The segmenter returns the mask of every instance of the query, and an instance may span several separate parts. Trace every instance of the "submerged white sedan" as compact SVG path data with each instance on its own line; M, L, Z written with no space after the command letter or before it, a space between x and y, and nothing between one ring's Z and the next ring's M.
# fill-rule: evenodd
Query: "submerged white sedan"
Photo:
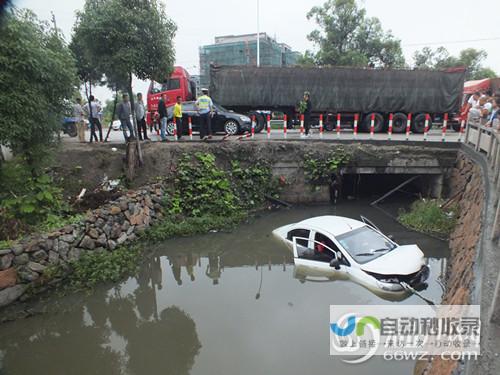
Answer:
M398 292L414 288L421 288L428 277L429 271L423 253L417 245L405 245L401 246L385 235L374 225L365 218L360 221L338 216L320 216L278 228L273 231L274 235L281 240L293 251L295 264L299 266L306 266L333 275L346 275L353 280L370 288L375 288L392 292Z

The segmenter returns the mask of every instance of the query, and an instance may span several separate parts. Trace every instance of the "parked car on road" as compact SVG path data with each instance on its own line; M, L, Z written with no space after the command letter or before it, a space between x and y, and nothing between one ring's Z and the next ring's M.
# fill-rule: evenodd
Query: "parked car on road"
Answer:
M230 135L240 134L251 130L251 120L248 116L236 113L228 110L218 104L214 104L215 110L214 115L211 120L212 133L219 133L221 132ZM183 116L183 133L188 135L188 118L191 117L193 131L199 131L200 117L196 109L194 101L182 102ZM174 127L173 122L173 106L171 106L167 108L168 115L167 134L172 136Z

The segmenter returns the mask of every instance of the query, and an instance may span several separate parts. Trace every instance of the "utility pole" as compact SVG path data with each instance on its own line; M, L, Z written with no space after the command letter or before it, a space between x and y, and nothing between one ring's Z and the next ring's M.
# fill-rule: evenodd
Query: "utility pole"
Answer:
M52 18L51 19L51 20L53 24L55 33L58 38L58 31L56 21L55 15L53 11L51 11Z
M257 67L260 67L260 30L259 9L259 0L257 0Z

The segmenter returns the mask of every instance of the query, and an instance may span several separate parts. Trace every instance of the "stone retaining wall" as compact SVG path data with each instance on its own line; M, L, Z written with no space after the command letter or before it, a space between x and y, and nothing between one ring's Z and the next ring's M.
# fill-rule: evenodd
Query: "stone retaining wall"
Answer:
M10 304L22 296L30 285L38 285L43 282L43 272L48 266L68 263L77 259L86 252L99 251L112 251L118 246L133 240L155 221L161 217L161 201L163 194L162 188L158 183L135 191L129 191L116 200L98 209L88 212L84 220L78 224L70 225L47 234L39 234L33 235L6 249L0 249L0 307Z
M449 196L455 198L459 206L460 212L456 227L451 234L449 243L451 254L448 265L446 283L446 290L441 304L450 305L465 305L470 304L473 287L476 257L482 229L482 215L485 199L485 189L480 166L470 159L461 151L457 158L457 162L448 181L450 192ZM415 374L438 375L447 375L459 373L458 362L447 360L437 357L430 363L425 362L417 364Z

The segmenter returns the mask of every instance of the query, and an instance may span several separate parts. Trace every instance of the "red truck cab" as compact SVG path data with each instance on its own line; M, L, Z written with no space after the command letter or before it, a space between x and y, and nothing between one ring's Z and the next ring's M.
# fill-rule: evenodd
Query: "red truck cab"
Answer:
M157 110L159 101L162 95L166 93L167 101L166 106L171 106L175 104L177 96L181 96L182 101L196 100L196 83L185 69L177 65L170 77L165 81L161 83L153 81L150 84L147 96L147 105L148 109L147 118L147 123L150 124Z

